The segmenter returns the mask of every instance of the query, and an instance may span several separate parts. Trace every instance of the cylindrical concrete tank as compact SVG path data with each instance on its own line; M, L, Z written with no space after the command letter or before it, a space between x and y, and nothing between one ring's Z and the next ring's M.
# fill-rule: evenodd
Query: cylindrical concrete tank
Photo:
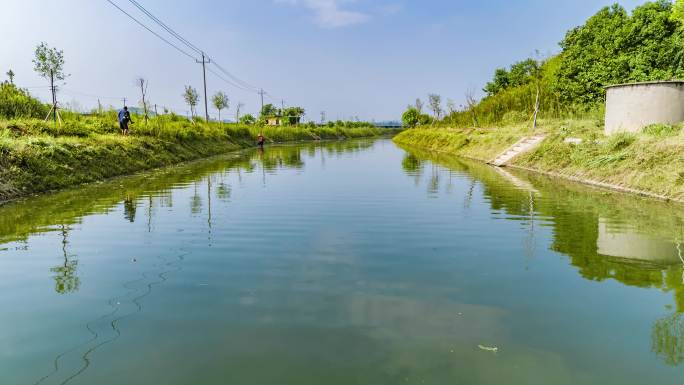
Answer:
M607 94L606 101L605 132L609 135L620 132L639 132L645 127L652 124L676 124L684 121L684 81L663 81L661 82L652 82L625 84L606 87Z

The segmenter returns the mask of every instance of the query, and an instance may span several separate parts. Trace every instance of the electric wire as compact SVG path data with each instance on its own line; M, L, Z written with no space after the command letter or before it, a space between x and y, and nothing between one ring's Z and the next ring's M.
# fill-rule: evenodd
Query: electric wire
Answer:
M192 50L201 55L203 52L202 50L190 42L178 33L164 23L158 18L136 1L134 0L129 0L131 3L144 13L150 18L157 24Z
M181 42L182 43L195 52L200 55L206 55L203 50L198 47L166 24L135 0L128 0L132 4L151 19L158 25ZM231 79L233 83L223 78L220 78L224 81L245 91L257 92L259 88L239 78L231 73L213 59L207 56L210 60L210 64L214 64L218 70ZM214 74L218 76L215 72Z
M134 21L139 25L166 43L171 46L184 55L190 58L190 59L197 60L194 56L190 54L171 42L153 30L141 22L133 16L124 10L111 0L105 0L127 16Z

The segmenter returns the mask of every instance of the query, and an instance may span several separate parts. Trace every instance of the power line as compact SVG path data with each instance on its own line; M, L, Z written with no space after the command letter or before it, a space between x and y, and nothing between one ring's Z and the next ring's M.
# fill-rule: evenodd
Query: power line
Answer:
M170 27L149 11L143 6L135 0L128 0L130 2L166 31L199 55L205 55L204 51L192 43ZM258 90L258 87L254 86L232 74L223 67L217 63L214 59L207 56L207 60L213 64L224 74L238 84L238 87L245 90L250 89L255 92Z
M207 68L207 71L211 73L219 79L232 86L241 90L249 92L253 92L252 90L248 89L245 88L236 83L225 78L220 74L210 68Z
M188 53L174 44L151 29L134 17L124 10L111 0L105 0L109 3L115 7L139 25L163 41L177 50L184 55L188 57L193 60L198 60L194 56Z
M246 82L231 74L231 73L221 66L215 61L213 63L221 72L225 74L236 82L242 85L243 87L251 89L253 91L258 91L259 87L254 86L249 83Z
M169 33L198 54L202 54L202 50L193 44L169 27L158 18L155 16L136 1L134 0L128 0L130 2L149 17L156 23Z
M204 57L201 62L193 55L156 32L111 0L105 0L136 23L185 56L199 63L203 63L204 71L208 71L219 79L232 86L243 91L256 93L261 95L262 101L264 95L272 97L261 88L255 86L241 79L233 74L218 63L212 58L205 54L204 51L177 32L170 27L143 6L137 0L127 0L134 6L148 17L161 28L185 46L192 52ZM220 74L210 68L205 67L209 63L214 65Z

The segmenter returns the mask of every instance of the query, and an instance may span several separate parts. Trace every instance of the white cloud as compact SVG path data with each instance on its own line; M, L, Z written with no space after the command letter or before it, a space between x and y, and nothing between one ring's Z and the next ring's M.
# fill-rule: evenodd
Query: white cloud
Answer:
M301 5L313 11L315 15L315 21L319 26L327 28L337 28L366 22L370 19L370 15L359 12L341 9L341 4L353 0L275 0L279 3L285 3L293 5Z

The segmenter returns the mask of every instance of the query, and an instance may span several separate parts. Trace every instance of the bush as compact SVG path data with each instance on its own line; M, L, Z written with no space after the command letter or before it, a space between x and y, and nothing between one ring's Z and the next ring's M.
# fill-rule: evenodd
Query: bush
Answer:
M12 84L4 82L0 84L0 118L8 119L23 118L44 118L48 111L48 107L35 98L31 97L27 91L18 88Z

